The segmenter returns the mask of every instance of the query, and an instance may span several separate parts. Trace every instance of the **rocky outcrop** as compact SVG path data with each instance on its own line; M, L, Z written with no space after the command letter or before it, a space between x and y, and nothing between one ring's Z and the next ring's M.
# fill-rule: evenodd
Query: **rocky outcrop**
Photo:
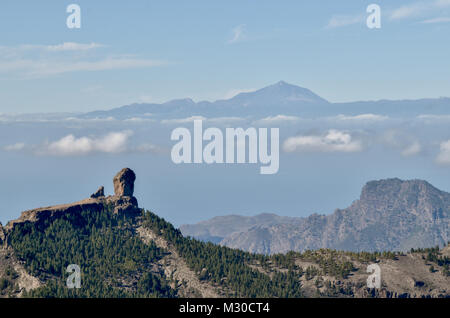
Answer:
M134 192L134 182L136 178L135 174L132 170L128 168L124 168L113 178L115 196L127 196L132 197Z
M309 249L329 248L341 250L360 251L372 251L395 250L407 251L411 248L441 246L450 240L450 193L438 190L426 181L418 180L401 180L396 178L368 182L362 189L360 199L355 201L347 209L337 209L334 213L327 215L314 214L306 218L292 218L288 222L275 219L277 224L264 223L255 217L256 222L245 228L243 222L225 222L227 218L218 218L192 226L181 226L183 233L201 239L211 240L217 236L223 239L214 241L232 248L242 249L251 252L268 254L285 253L291 250L302 251ZM223 229L220 232L213 229Z
M141 210L138 207L138 203L136 198L132 196L109 196L105 198L105 203L110 206L114 207L113 213L122 215L131 216L138 214Z
M4 229L0 221L0 245L2 245L5 240L5 238L6 238Z
M41 222L45 220L52 219L68 214L78 214L83 211L102 212L108 208L112 208L114 214L122 214L128 216L133 216L139 214L141 210L138 206L138 202L136 198L132 196L134 188L134 181L136 177L133 171L128 168L124 168L114 178L115 195L105 197L104 192L104 187L102 186L89 198L74 203L51 206L25 211L21 215L17 220L10 221L5 227L6 231L12 229L15 225L27 222ZM3 228L0 225L0 242L2 239Z
M98 190L89 197L93 198L97 198L106 196L104 194L104 187L102 186L100 186Z
M54 219L61 216L65 214L77 214L84 210L95 211L101 211L104 206L102 201L98 199L91 198L69 204L65 204L40 208L26 211L22 212L21 216L17 219L9 222L5 227L9 230L18 224L28 222L36 222L38 223L48 219Z

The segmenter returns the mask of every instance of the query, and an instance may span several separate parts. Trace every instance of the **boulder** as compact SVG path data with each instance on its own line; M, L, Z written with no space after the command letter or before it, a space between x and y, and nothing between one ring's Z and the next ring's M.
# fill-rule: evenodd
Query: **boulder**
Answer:
M127 196L131 197L133 196L134 188L134 182L136 178L135 174L132 170L128 168L124 168L113 178L115 196Z
M104 194L104 187L102 186L100 186L98 190L89 197L93 198L97 198L106 196Z

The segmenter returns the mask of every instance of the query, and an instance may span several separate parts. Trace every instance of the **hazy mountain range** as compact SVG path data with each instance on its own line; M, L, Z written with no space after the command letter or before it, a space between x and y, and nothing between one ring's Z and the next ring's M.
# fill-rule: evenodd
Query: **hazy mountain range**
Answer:
M229 99L211 102L207 101L194 102L191 98L174 100L161 104L133 104L103 111L95 111L79 115L82 118L105 118L112 117L118 119L124 119L143 116L159 118L176 118L196 115L210 117L258 117L282 114L286 115L307 116L325 116L331 114L341 114L352 115L364 113L383 114L389 114L393 116L399 116L403 115L412 116L425 113L430 114L448 113L450 98L390 101L390 100L352 102L348 103L331 103L308 89L281 81L253 92L241 93Z
M409 250L411 248L441 246L450 240L450 194L437 189L426 181L416 180L403 181L398 178L367 182L363 189L359 200L353 202L351 206L345 209L338 209L329 215L314 214L305 218L282 217L272 214L262 214L252 217L246 217L234 215L218 217L192 225L184 225L180 227L182 234L252 252L270 254L321 248L331 248L340 250L359 251Z

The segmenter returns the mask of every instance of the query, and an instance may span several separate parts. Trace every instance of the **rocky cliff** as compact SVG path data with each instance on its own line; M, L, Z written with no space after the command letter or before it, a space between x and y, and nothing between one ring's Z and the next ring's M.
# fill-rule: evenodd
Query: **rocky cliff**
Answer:
M34 209L22 212L21 216L16 220L10 221L5 227L6 230L11 230L15 225L27 222L33 222L38 223L50 219L54 219L66 214L78 214L83 211L87 211L98 212L103 210L105 206L111 206L115 214L123 214L132 215L140 212L138 205L137 199L133 196L135 176L134 172L128 168L123 168L113 179L115 194L111 196L104 196L104 187L102 186L88 198L74 203L58 205ZM2 229L0 226L0 241L2 236Z
M201 238L211 236L215 237L217 242L228 247L237 248L252 252L270 254L287 252L291 250L302 251L309 249L330 248L342 250L357 251L409 250L411 248L441 246L450 240L450 194L437 189L427 182L420 180L413 180L387 179L368 182L363 188L359 199L346 209L338 209L330 215L321 215L315 214L305 218L291 218L287 223L283 220L275 224L265 223L259 220L259 216L253 217L252 226L245 227L241 223L233 225L228 222L225 227L229 233L219 232L214 229L221 228L221 218L215 218L206 223L200 223L195 226L181 226L183 234Z
M450 297L450 251L449 247L418 250L407 253L358 253L337 251L326 249L272 256L252 254L183 237L180 231L152 212L139 209L133 194L135 175L130 169L123 169L114 179L115 195L105 196L102 186L90 198L74 203L25 211L19 219L8 223L6 227L0 226L0 297L249 297ZM337 211L329 217L315 215L296 224L297 220L269 214L259 215L256 219L236 216L215 219L228 224L226 229L232 229L234 222L239 222L242 230L250 227L249 233L259 228L256 239L250 235L249 248L261 248L268 252L292 239L291 228L300 226L310 239L307 243L312 246L318 242L330 242L335 238L353 236L384 217L391 217L386 211L390 209L399 213L399 219L404 223L404 209L424 222L443 220L448 210L436 210L436 203L448 203L446 194L422 182L404 182L396 179L386 181L388 185L369 183L364 189L360 199L347 209ZM381 272L381 287L376 289L367 287L367 265L377 263ZM81 271L81 288L70 289L67 284L68 274L66 269L69 264L77 264ZM355 232L345 232L345 228L356 214L361 219L353 224ZM390 200L392 193L406 200ZM409 195L411 191L420 193L419 199ZM274 235L275 228L286 233ZM220 229L216 226L217 234L223 235ZM243 232L234 232L238 237Z

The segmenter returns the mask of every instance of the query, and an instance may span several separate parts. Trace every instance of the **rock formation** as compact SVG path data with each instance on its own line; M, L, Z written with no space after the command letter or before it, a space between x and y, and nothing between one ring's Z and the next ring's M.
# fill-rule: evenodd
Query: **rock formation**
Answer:
M134 188L134 182L136 178L135 174L132 170L128 168L124 168L115 176L113 180L114 186L114 191L116 196L127 196L131 197L133 196Z
M0 221L0 246L5 240L5 235L3 227Z
M100 186L98 190L89 197L94 198L104 197L104 187L102 186Z
M194 225L181 227L182 234L218 243L222 245L255 253L274 254L287 252L291 250L300 251L327 248L354 251L382 251L386 250L405 251L415 248L442 246L450 240L450 193L439 190L424 180L401 180L396 178L368 182L363 188L359 200L354 201L351 206L344 209L337 209L334 213L326 215L313 214L305 218L284 218L267 215L246 218L237 216L220 217Z
M16 224L27 222L37 222L58 217L65 214L77 214L83 211L99 212L103 211L108 207L112 207L114 214L123 214L129 216L133 216L139 214L141 210L138 206L137 199L133 196L134 188L134 182L136 178L135 174L130 168L124 168L113 178L114 184L115 195L105 197L103 185L97 191L88 198L74 203L58 205L35 209L22 212L21 216L16 220L10 221L5 227L6 231L10 229ZM0 227L0 241L4 229Z

